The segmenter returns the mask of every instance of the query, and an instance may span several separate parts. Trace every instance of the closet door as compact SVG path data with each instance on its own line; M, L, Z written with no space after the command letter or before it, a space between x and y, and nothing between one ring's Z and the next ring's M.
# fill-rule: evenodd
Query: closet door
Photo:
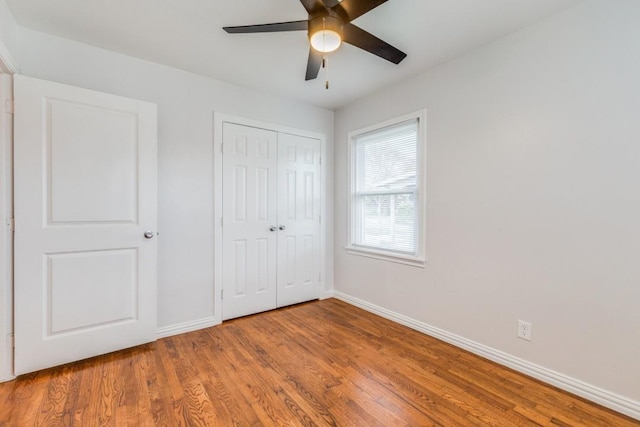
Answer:
M276 293L277 207L277 132L224 122L223 127L223 251L222 255L223 283L222 316L224 320L251 314L276 308Z
M278 249L277 306L280 307L318 298L320 290L320 207L321 203L320 170L320 140L300 136L280 133L278 139Z

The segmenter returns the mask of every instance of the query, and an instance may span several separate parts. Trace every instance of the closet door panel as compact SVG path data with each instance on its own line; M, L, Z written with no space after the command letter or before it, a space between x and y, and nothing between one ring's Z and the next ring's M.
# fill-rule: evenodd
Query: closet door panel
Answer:
M278 187L279 191L278 204L278 219L279 223L278 240L277 305L279 307L319 298L320 264L320 212L321 198L320 189L320 140L294 135L280 133L278 139Z
M223 306L222 315L225 320L276 308L276 266L277 230L271 230L277 223L277 132L229 123L223 123L223 130L223 267Z

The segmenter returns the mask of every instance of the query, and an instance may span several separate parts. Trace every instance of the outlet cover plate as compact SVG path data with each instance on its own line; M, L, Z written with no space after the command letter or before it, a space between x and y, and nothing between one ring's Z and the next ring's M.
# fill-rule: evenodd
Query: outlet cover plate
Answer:
M521 320L518 320L518 323L517 336L522 339L529 341L531 341L532 337L532 323Z

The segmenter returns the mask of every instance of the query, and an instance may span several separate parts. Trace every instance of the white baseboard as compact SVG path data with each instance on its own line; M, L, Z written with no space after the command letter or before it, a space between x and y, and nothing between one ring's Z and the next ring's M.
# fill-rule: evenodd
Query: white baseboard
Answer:
M626 397L619 395L527 361L479 343L405 316L338 291L330 291L332 296L350 304L443 341L542 381L616 411L636 419L640 420L640 402L632 400Z
M320 295L319 299L322 300L331 298L335 297L335 291L333 290L326 290Z
M157 329L157 338L159 339L184 333L191 332L197 330L206 328L220 324L221 322L212 316L205 318L196 320L177 324L163 327Z
M4 377L0 378L0 383L12 381L12 380L16 379L16 376L6 376L8 377Z

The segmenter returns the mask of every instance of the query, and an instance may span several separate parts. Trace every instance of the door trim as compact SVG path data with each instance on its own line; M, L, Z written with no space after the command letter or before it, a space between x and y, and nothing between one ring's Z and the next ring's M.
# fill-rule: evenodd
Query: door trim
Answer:
M0 73L0 207L0 311L1 315L0 320L0 382L8 381L15 378L13 366L14 357L13 344L13 233L11 221L13 217L13 115L5 110L5 101L13 99L12 75Z
M214 164L214 250L214 318L218 324L222 322L222 252L223 248L222 231L222 195L223 191L222 178L223 157L222 152L222 133L223 123L226 122L283 133L318 139L320 143L321 160L321 179L320 188L321 196L320 251L320 267L321 275L319 296L323 294L328 274L326 270L326 226L327 222L326 207L326 138L325 134L290 127L217 112L214 112L214 154L213 158Z

